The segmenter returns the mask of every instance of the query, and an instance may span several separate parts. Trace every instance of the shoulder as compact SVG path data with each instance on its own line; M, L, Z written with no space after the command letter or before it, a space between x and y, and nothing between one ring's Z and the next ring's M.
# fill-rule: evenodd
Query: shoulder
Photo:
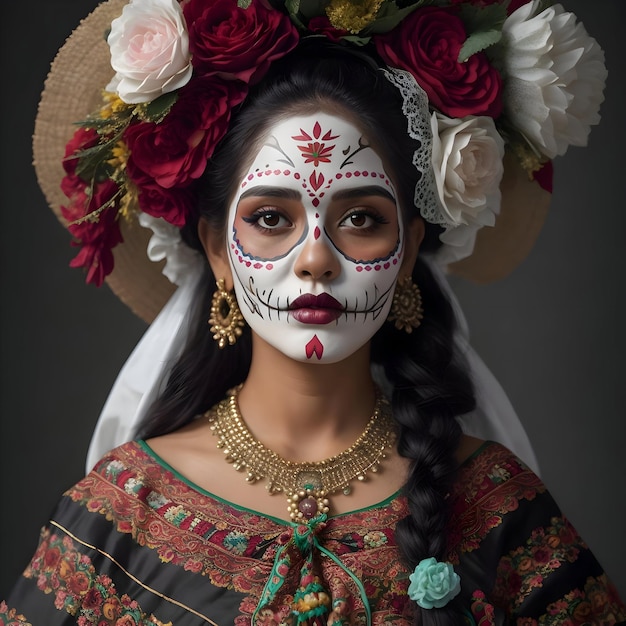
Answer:
M461 464L450 497L453 523L450 539L456 559L462 553L474 550L487 538L507 531L508 527L518 525L521 518L538 515L545 518L560 516L560 511L550 496L541 480L528 466L507 448L495 442L474 440L468 446L472 448Z
M479 504L487 496L492 496L497 493L510 499L532 499L539 493L543 493L546 489L540 478L519 458L503 445L492 441L483 441L468 437L468 441L458 449L463 453L452 495L454 501L463 501L463 508L468 509Z

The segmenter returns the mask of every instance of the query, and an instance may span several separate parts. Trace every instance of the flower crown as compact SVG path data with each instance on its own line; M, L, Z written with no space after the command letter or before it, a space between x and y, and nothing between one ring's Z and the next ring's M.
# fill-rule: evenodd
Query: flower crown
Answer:
M196 209L196 182L202 175L218 143L228 131L232 110L245 100L250 86L260 81L272 63L292 51L303 36L323 36L337 42L373 48L393 72L406 71L429 98L432 139L432 163L439 208L423 216L444 227L441 237L449 262L471 254L477 229L494 223L500 207L500 185L505 147L517 156L522 167L544 187L550 186L550 160L564 153L569 145L585 145L591 125L597 123L606 73L603 51L571 13L544 0L280 0L141 0L131 0L111 25L107 38L115 77L104 89L102 107L82 123L66 147L62 188L69 201L60 209L80 250L70 265L87 269L86 281L100 285L113 268L113 248L122 241L120 220L161 218L176 228L182 227Z

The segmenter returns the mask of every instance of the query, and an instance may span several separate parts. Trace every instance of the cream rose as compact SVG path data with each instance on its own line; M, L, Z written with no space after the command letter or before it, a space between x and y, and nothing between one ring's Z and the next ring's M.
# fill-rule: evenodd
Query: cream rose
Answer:
M504 110L507 117L516 128L521 131L537 151L549 158L564 154L569 145L585 146L591 126L600 122L599 108L604 98L603 91L607 74L603 51L595 40L589 36L581 23L576 24L576 17L557 4L537 14L538 0L534 0L520 7L509 16L503 25L503 70L505 75Z
M438 113L433 113L431 119L433 139L433 166L436 184L442 210L447 220L446 229L439 237L445 245L438 254L439 260L445 264L464 258L472 252L477 232L483 225L493 226L500 207L501 196L499 187L503 173L504 141L497 131L492 118L483 116L452 119Z
M432 113L431 124L433 132L433 166L438 193L448 225L453 226L468 224L493 225L500 201L499 186L503 172L504 141L497 131L492 118L484 117L449 118L439 113Z
M188 35L182 10L177 0L133 0L124 7L121 16L112 21L108 42L111 53L111 64L116 74L107 87L108 91L116 92L123 101L130 104L149 102L163 94L174 91L187 84L192 74Z

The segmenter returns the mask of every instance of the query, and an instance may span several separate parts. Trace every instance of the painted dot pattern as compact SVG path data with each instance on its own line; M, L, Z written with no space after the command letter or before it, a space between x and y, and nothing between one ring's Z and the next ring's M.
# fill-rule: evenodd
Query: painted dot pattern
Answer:
M314 207L319 206L320 200L325 195L325 191L314 191L298 172L293 172L288 169L267 169L248 174L241 184L243 190L253 179L271 175L292 177L300 183L303 189L310 198ZM392 264L396 266L399 260L400 249L396 248L388 258L368 262L360 261L355 262L355 272L372 271L376 272L389 269ZM243 253L238 239L236 244L230 244L239 262L247 267L252 266L256 269L262 269L273 270L273 264L261 262ZM362 170L355 170L336 174L335 179L358 177L380 178L388 186L392 186L385 173ZM324 183L324 190L328 190L335 180L331 178ZM314 237L317 241L322 233L317 225L314 230ZM314 216L319 219L319 213ZM318 179L314 179L316 183Z

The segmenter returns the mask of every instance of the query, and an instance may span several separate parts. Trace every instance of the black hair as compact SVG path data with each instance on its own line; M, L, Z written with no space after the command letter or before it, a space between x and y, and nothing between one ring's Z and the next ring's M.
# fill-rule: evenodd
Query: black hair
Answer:
M401 553L411 571L424 558L446 559L448 511L446 499L453 485L457 464L454 456L462 435L456 417L474 409L473 387L454 345L455 318L450 304L426 263L419 257L413 273L414 282L420 287L425 314L420 327L409 335L385 323L372 340L371 361L380 366L392 391L390 401L399 432L398 452L410 460L410 473L404 489L411 514L398 525L396 534ZM231 121L229 132L215 151L202 181L200 214L217 232L223 232L227 210L234 190L247 164L242 156L255 153L252 149L270 126L284 116L322 110L343 115L359 126L390 166L406 222L420 214L414 204L414 190L419 174L411 162L416 143L408 137L400 92L385 77L372 52L367 54L317 38L311 42L303 40L296 50L274 64L261 83L254 87ZM228 389L246 379L251 359L251 335L248 327L235 345L219 351L206 320L215 283L208 263L194 303L189 342L171 372L166 388L139 427L137 435L146 438L174 431L222 399ZM453 601L446 608L416 611L416 623L427 625L464 623L459 607ZM182 233L188 244L200 249L196 222L186 226ZM422 251L432 250L439 235L438 227L428 226Z

